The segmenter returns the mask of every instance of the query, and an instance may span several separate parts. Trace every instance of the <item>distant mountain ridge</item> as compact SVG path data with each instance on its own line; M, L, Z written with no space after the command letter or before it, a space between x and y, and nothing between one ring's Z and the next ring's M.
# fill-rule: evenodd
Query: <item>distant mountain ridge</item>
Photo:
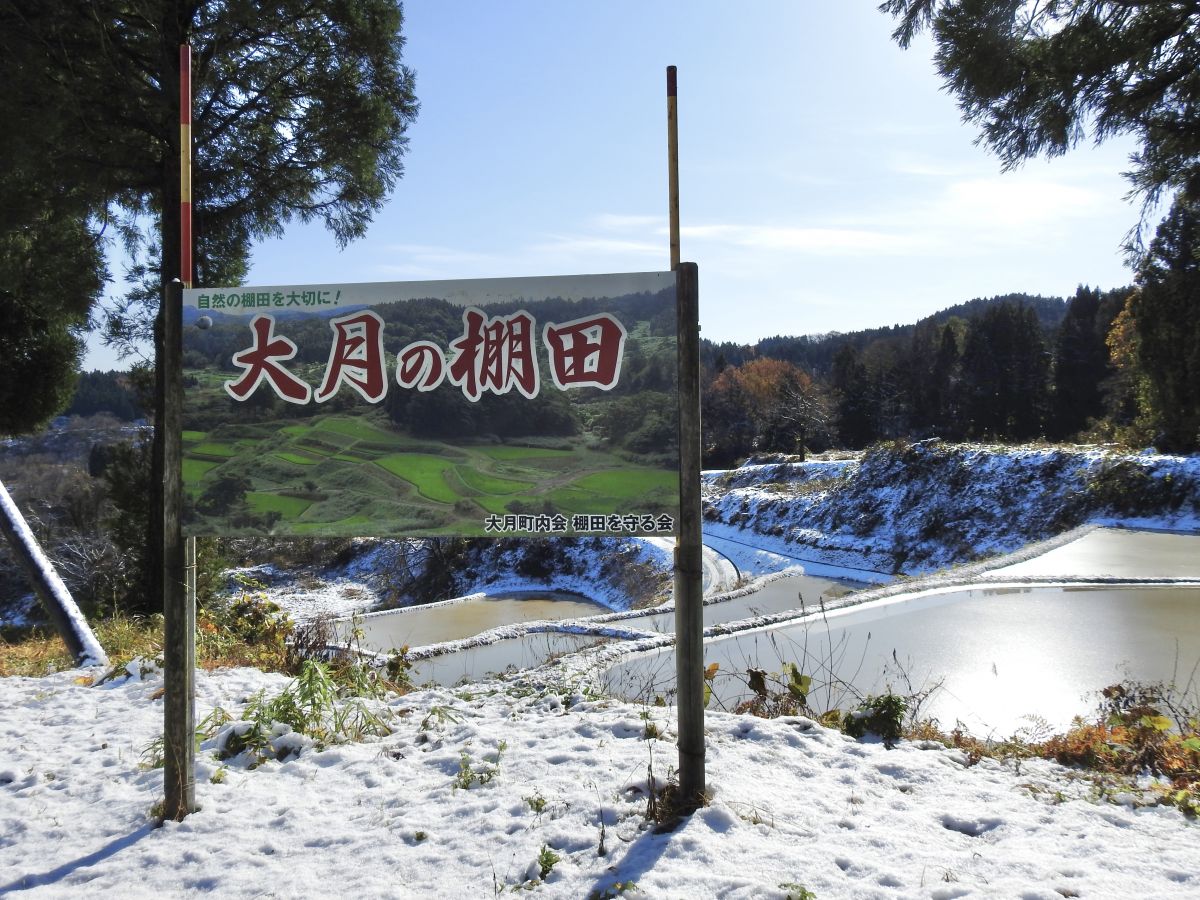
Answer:
M791 362L816 375L829 376L834 356L843 345L850 344L860 350L878 340L910 337L920 327L940 326L954 317L969 320L979 317L989 308L1008 303L1021 303L1033 310L1044 332L1049 335L1060 325L1066 314L1068 299L1021 293L1011 293L985 298L975 298L941 310L910 324L886 326L844 333L838 332L799 336L777 335L763 338L752 345L702 340L702 360L711 367L718 364L739 365L756 356L775 358Z

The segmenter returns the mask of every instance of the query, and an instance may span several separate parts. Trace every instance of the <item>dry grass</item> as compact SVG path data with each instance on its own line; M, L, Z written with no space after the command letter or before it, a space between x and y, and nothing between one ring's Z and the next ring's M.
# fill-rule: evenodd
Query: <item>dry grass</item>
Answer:
M336 640L329 620L321 618L295 626L276 605L245 595L242 600L216 610L202 608L198 611L196 639L197 665L206 670L244 666L298 676L306 660L326 658L326 647ZM10 629L8 638L0 637L0 677L19 676L38 677L75 667L59 635L48 629L31 629L16 633ZM119 616L92 624L96 635L115 671L136 657L152 659L161 655L163 643L163 618L159 615L146 618ZM357 691L407 693L410 689L406 649L396 653L385 668L368 670L351 657L329 659L326 664L331 676L340 684L352 685Z
M198 618L197 635L197 665L207 670L229 667L250 666L269 671L290 672L293 663L280 635L278 640L261 642L243 640L221 632L202 612ZM0 638L0 677L20 676L39 677L73 668L74 664L62 639L51 629L40 627L11 633L7 638ZM135 657L153 658L162 654L163 642L163 623L161 615L146 618L119 616L92 624L97 639L108 655L112 666L122 665Z
M1079 717L1066 732L1042 738L1016 736L1004 741L981 741L957 729L949 733L940 730L936 722L922 721L907 728L904 737L913 740L933 740L963 751L972 764L985 757L1010 762L1034 758L1046 759L1091 773L1115 792L1125 790L1148 797L1147 801L1176 807L1190 817L1200 816L1200 714L1194 696L1167 685L1126 682L1106 687L1097 715L1090 722ZM1149 789L1136 788L1137 780L1148 774L1158 778Z
M51 629L35 628L0 639L0 677L19 676L39 677L56 672L74 668L74 662L61 638ZM126 661L136 656L154 657L162 650L162 618L157 616L149 618L118 616L93 624L97 639L113 661Z

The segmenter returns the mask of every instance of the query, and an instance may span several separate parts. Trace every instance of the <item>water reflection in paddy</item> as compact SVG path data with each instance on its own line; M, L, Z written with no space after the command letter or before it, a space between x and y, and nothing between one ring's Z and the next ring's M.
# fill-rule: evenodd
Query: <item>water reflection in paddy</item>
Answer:
M706 626L730 622L768 614L800 609L806 606L816 606L820 598L833 599L864 586L859 583L807 575L797 575L783 578L769 583L759 590L741 597L709 603L704 608L704 622ZM675 612L649 613L647 615L623 620L621 625L662 633L673 633L675 626Z
M505 639L451 653L438 655L415 661L410 676L415 684L433 683L451 687L464 680L473 681L511 669L523 669L534 668L558 656L583 649L607 639L597 636L568 634L560 632L546 632Z
M586 617L608 612L607 608L577 594L551 591L536 591L471 597L446 603L422 607L415 607L363 617L360 622L363 646L384 652L404 646L416 647L463 639L500 626L526 622Z
M1023 717L1037 714L1056 727L1066 726L1074 715L1091 711L1096 691L1128 675L1140 680L1186 680L1200 657L1200 588L1135 586L1131 587L1047 587L961 590L866 605L772 629L758 629L705 642L705 664L719 663L714 705L730 708L749 694L742 679L731 676L752 666L778 672L786 662L795 662L819 684L843 679L861 694L881 692L889 681L898 690L905 688L892 653L916 688L944 677L946 685L931 700L926 710L948 727L960 719L974 732L1008 734L1029 722ZM609 688L630 698L671 689L674 679L674 654L671 650L636 656L611 669L608 679ZM813 706L847 705L851 698L835 685L813 693Z
M468 638L503 625L582 618L598 626L613 617L607 608L573 593L541 591L487 596L366 616L360 620L362 647L383 652L404 646L412 648ZM415 683L435 682L446 686L513 669L533 668L558 655L596 643L603 638L555 633L537 633L498 641L418 661L412 674ZM705 623L709 625L798 608L803 603L815 603L819 597L839 597L860 584L802 575L778 579L753 594L707 605L704 610ZM625 617L610 623L616 627L658 633L674 633L675 615L673 611Z

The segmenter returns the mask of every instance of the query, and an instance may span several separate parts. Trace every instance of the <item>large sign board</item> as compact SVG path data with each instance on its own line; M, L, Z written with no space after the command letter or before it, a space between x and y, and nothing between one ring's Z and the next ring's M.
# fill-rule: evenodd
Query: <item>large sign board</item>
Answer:
M183 527L185 535L399 536L676 535L679 497L676 367L675 273L660 273L418 282L213 288L184 290Z

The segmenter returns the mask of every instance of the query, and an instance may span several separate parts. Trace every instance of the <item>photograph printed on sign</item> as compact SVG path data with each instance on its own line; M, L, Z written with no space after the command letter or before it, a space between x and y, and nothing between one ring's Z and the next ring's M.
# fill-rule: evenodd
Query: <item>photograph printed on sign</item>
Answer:
M675 275L668 272L539 278L192 289L184 292L183 528L186 535L398 536L675 535L678 513Z

